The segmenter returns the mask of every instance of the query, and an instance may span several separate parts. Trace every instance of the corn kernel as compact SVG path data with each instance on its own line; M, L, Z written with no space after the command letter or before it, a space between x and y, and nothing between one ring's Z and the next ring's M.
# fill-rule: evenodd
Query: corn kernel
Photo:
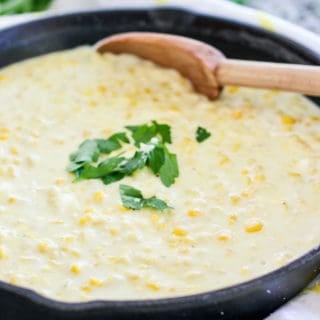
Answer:
M196 217L200 215L202 213L200 211L194 210L189 210L187 213L188 216L191 217Z
M172 234L179 237L183 237L187 235L187 232L183 229L179 228L175 228L174 230L173 228Z
M299 173L293 172L289 172L289 176L297 178L301 177L301 174Z
M241 110L235 110L232 115L234 119L241 119L243 116L243 111Z
M232 225L237 221L238 217L236 214L231 214L229 217L229 225Z
M230 200L233 205L237 205L239 203L240 199L240 197L238 196L232 196L231 195Z
M152 290L155 291L159 291L160 289L160 288L157 284L152 282L148 282L147 284L146 282L146 286Z
M42 242L40 243L39 243L37 247L39 252L42 253L46 253L48 250L48 244L46 242Z
M88 215L86 216L85 216L79 219L78 224L79 222L79 225L83 226L87 224L92 221L92 217Z
M267 179L266 178L264 174L258 174L255 176L255 180L258 181L263 182Z
M171 111L176 112L180 112L181 110L179 106L172 105L174 106L170 106L169 109Z
M247 192L242 192L241 195L242 196L240 197L247 198L251 195Z
M250 172L246 169L243 169L241 172L242 175L246 175Z
M98 90L101 94L105 94L107 91L107 87L103 85L99 85L97 88Z
M109 230L110 234L113 236L117 235L117 234L120 232L116 229L113 228Z
M96 191L93 195L93 200L98 203L101 203L103 201L104 197L104 193L101 191Z
M89 285L85 285L81 287L81 290L87 293L90 293L92 291L92 287L89 286Z
M217 239L221 241L226 241L231 239L231 237L230 233L225 231L222 231L217 234Z
M0 134L0 141L5 141L9 139L9 135L7 134Z
M122 205L119 205L118 207L121 213L122 212L127 212L131 210L131 209L126 207Z
M289 125L293 125L295 124L297 120L294 118L288 115L283 115L285 114L281 115L281 120L283 124Z
M2 259L6 257L5 251L1 246L0 248L0 259Z
M84 90L83 93L84 95L89 97L93 95L93 93L94 93L92 89L88 88Z
M59 178L55 180L55 185L59 186L63 184L64 184L65 180L61 178Z
M78 265L72 265L70 268L70 272L74 273L75 274L80 274L81 271Z
M310 291L320 294L320 283L319 283L315 285L309 289L306 290Z
M15 203L17 199L14 197L12 196L8 198L8 202L11 204Z
M2 74L0 74L0 81L4 81L8 79L8 77L6 75Z
M96 101L92 100L90 101L89 101L88 105L91 107L97 107L98 103Z
M0 134L9 134L10 130L9 128L5 127L1 128L0 129Z
M227 156L223 156L220 160L219 163L221 165L223 165L229 162L230 160Z
M18 149L16 147L12 147L10 150L11 154L16 155L20 154L19 153Z
M94 209L91 207L86 208L84 209L84 213L87 214L93 213Z
M101 280L94 278L90 278L89 283L91 286L95 286L98 287L102 286L103 282Z
M255 220L251 220L253 221L250 221L246 224L245 229L246 232L251 233L260 232L263 228L263 223L261 221Z
M227 89L230 94L234 94L238 92L239 91L239 87L237 86L230 86L228 87L227 88Z

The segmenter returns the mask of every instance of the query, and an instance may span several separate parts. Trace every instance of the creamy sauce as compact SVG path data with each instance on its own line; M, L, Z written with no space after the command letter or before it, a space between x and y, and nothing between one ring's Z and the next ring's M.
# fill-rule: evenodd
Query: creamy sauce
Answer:
M219 100L212 102L194 92L189 82L173 70L165 70L150 63L129 55L98 55L90 48L80 48L37 58L10 66L0 71L0 279L6 282L33 289L46 296L65 301L83 301L95 299L135 299L177 296L206 291L236 284L269 272L293 260L320 243L319 205L320 191L320 113L317 107L299 95L272 91L226 88ZM104 186L100 180L88 180L72 184L73 176L65 170L69 156L85 138L105 138L129 125L143 124L153 120L171 125L173 144L169 147L178 157L180 175L175 184L168 189L146 168L120 182L141 189L145 196L156 196L167 201L175 209L162 212L149 209L134 211L123 208L119 194L119 183ZM209 139L200 144L195 141L195 131L200 125L212 133Z

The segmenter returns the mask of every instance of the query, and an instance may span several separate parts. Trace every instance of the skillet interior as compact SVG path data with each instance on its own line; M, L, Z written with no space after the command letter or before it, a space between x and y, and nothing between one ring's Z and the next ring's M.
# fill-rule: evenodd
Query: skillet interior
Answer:
M195 13L177 9L162 9L126 10L84 13L41 20L6 30L0 32L0 67L11 63L42 54L85 44L91 44L110 34L128 31L149 31L173 33L192 37L214 45L231 58L251 59L269 61L314 64L320 64L320 56L287 39L259 29L242 24L217 18L199 15ZM31 291L0 283L0 319L49 319L160 319L261 319L301 290L316 274L320 266L320 249L318 248L284 268L260 278L243 284L217 291L180 298L124 302L116 301L81 303L61 303L44 298Z

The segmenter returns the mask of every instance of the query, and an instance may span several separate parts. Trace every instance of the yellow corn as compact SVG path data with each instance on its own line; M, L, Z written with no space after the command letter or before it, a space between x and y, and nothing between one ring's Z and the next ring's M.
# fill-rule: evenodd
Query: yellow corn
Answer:
M240 199L240 197L238 196L232 196L231 195L230 200L233 205L237 205L239 203Z
M97 87L98 91L102 94L104 94L108 91L107 90L106 86L102 85L100 85Z
M2 259L6 257L5 251L1 246L0 248L0 259Z
M238 217L236 214L231 214L229 217L229 224L232 225L237 221Z
M98 203L104 202L103 201L104 197L104 193L101 191L96 191L93 195L93 200Z
M16 198L12 196L8 198L8 203L12 204L16 202Z
M87 224L92 221L92 217L88 215L85 216L79 219L78 224L79 222L79 225L83 226Z
M98 287L102 286L103 282L101 280L94 278L90 278L89 283L91 286L95 286Z
M217 235L217 239L221 241L226 241L230 239L231 237L229 233L225 232L221 231L223 232L219 232Z
M263 182L267 179L266 178L264 174L258 174L255 176L255 180L258 181Z
M285 114L281 115L281 120L283 124L287 125L291 125L295 124L297 120L294 118L288 115L283 115Z
M188 216L191 217L196 217L200 215L202 213L200 211L194 210L189 210L187 213Z
M175 228L174 230L173 228L172 234L179 237L183 237L187 235L187 232L183 229L179 228Z
M55 185L59 186L63 184L64 184L65 180L61 178L59 178L55 180Z
M39 252L42 253L46 253L48 250L48 244L46 242L42 242L40 243L39 243L37 247Z
M238 92L239 91L239 87L237 86L230 86L228 87L227 88L227 89L230 94L234 94Z
M89 286L89 285L85 285L81 287L82 291L84 291L86 293L90 293L92 291L92 287Z
M18 149L16 147L12 147L10 150L11 154L16 155L20 154L19 153Z
M147 284L146 282L146 286L154 291L159 291L160 289L160 288L157 284L152 282L148 282Z
M260 232L263 228L263 223L260 221L255 220L248 222L245 227L245 231L249 233L251 233Z
M81 271L78 265L72 265L70 268L70 272L74 273L75 274L80 274Z
M297 178L301 177L301 174L299 173L293 172L289 172L289 176Z
M223 165L229 162L230 160L227 156L223 156L220 160L219 163L221 165Z

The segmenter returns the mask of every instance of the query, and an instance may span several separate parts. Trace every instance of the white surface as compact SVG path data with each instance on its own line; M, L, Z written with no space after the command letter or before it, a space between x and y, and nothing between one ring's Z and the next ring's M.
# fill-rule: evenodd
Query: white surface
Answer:
M2 28L25 21L53 14L59 14L67 11L92 10L100 8L109 8L149 6L155 6L161 4L170 5L190 8L198 12L233 19L255 25L259 25L273 31L284 35L300 43L316 52L320 55L320 38L316 35L310 32L276 17L256 10L238 6L227 2L216 0L201 0L201 7L198 0L159 0L157 1L147 0L78 0L56 0L49 13L43 14L33 14L18 16L1 18L0 23L0 28ZM309 292L301 294L269 317L268 320L320 320L320 294ZM320 282L320 277L317 281Z

